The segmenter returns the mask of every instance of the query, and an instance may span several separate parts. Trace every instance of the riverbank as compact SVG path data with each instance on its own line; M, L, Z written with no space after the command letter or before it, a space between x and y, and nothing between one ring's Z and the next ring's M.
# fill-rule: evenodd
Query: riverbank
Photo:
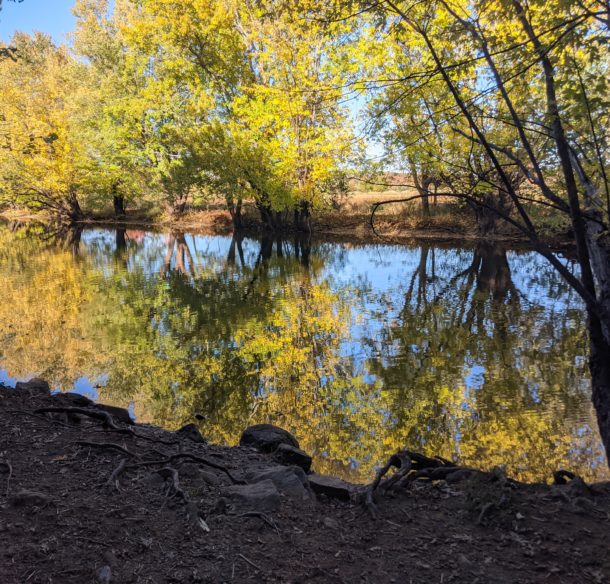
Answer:
M479 233L474 215L470 209L449 203L441 203L432 207L430 217L423 217L417 204L391 203L405 193L361 193L348 197L334 208L317 211L313 217L313 234L331 240L362 243L379 242L406 244L420 240L434 240L438 242L476 242L481 240L512 245L527 245L531 242L514 228L500 223L497 232L483 236ZM233 223L223 201L217 201L197 210L190 210L179 216L148 212L144 210L128 210L125 216L117 218L111 212L88 214L78 225L97 225L111 227L126 227L169 230L207 234L229 234L233 232ZM543 226L540 237L554 249L565 249L574 246L567 225L555 219L551 220L547 217L538 217ZM243 234L257 234L264 231L258 212L253 204L245 203L243 209ZM19 211L4 211L0 216L9 221L45 220L45 216ZM384 203L375 213L374 227L370 224L373 205ZM291 231L281 233L291 237Z
M589 487L577 479L558 486L516 484L498 473L487 474L472 472L468 477L410 481L408 486L375 497L376 519L364 509L362 488L308 474L286 462L307 465L307 458L280 456L257 451L269 436L232 448L207 444L197 431L206 425L175 432L130 423L125 410L105 408L74 394L49 395L47 384L36 382L11 389L0 387L0 498L2 509L0 528L0 575L3 583L161 582L414 582L500 583L533 582L605 582L610 580L610 560L607 551L609 489L607 483ZM290 445L281 450L296 452Z

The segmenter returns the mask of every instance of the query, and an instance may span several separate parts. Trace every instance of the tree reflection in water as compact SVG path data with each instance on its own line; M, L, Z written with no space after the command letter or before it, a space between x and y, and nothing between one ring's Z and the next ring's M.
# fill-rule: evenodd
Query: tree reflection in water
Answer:
M393 450L406 446L485 468L505 463L512 474L527 480L546 478L559 466L570 466L590 478L606 472L589 400L582 307L561 280L530 252L517 253L486 243L473 248L357 246L293 239L195 236L180 233L158 234L134 230L88 230L70 238L49 239L38 229L0 229L0 255L4 287L0 311L1 365L13 379L33 374L49 377L55 385L68 390L82 376L99 385L99 399L121 405L133 404L138 419L174 428L200 413L205 417L201 430L213 440L234 443L246 424L273 421L294 432L315 458L316 469L364 481Z

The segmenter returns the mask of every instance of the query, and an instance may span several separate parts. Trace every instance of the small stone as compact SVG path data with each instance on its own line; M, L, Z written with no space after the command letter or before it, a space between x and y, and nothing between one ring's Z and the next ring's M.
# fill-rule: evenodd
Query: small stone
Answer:
M319 495L325 495L330 498L333 498L345 501L349 501L351 496L351 485L348 483L338 478L329 476L319 475L311 475L308 477L310 486L315 493Z
M307 477L302 469L298 467L275 466L258 473L250 473L246 478L252 483L257 483L263 481L270 480L280 492L290 497L301 501L310 499L310 489Z
M109 584L112 580L112 571L110 565L104 565L97 570L96 575L96 581L100 584Z
M9 502L14 507L44 506L50 503L51 501L50 497L42 493L34 491L22 490L10 497Z
M218 486L222 484L221 478L217 475L209 471L201 470L198 477L211 486Z
M295 437L286 430L270 424L259 424L248 427L242 434L240 441L240 446L250 446L264 452L274 452L278 448L280 444L286 444L299 449L299 444Z
M338 521L333 518L329 517L324 517L323 522L324 526L330 529L339 529L339 525Z
M201 434L199 430L195 424L189 423L191 424L187 424L176 431L176 434L181 437L200 443L207 443L207 441Z
M304 451L289 444L280 444L277 448L274 454L275 459L282 464L293 465L297 466L303 469L303 471L307 473L310 471L313 458Z
M185 463L180 466L179 471L180 476L197 482L201 481L213 486L217 486L223 483L221 480L215 473L200 469L196 463Z
M17 382L15 388L16 390L21 391L28 391L32 397L34 395L46 396L50 394L51 389L48 382L46 380L39 378L33 378L28 381L24 382Z
M272 481L268 479L253 484L243 485L235 485L227 488L223 491L223 495L234 508L238 512L256 511L263 512L272 512L278 510L281 504L280 494Z
M114 420L121 423L133 426L134 422L130 415L128 410L124 408L103 404L95 404L95 409L103 411L111 415Z

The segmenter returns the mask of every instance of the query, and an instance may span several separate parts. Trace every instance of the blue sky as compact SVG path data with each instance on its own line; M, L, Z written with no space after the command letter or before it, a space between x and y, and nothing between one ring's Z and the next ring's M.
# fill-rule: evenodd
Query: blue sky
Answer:
M21 3L3 0L0 15L0 40L7 42L17 30L26 32L39 31L51 34L55 41L61 42L66 40L66 34L74 29L74 18L71 12L74 0L25 0Z

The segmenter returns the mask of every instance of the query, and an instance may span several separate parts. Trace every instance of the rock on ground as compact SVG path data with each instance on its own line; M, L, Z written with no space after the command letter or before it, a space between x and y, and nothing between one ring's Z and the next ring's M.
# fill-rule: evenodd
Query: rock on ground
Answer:
M176 432L177 435L187 438L195 442L204 443L208 442L201 434L198 428L195 424L191 423L183 426L178 430Z
M241 485L236 485L225 488L222 492L223 497L227 499L229 504L235 512L246 512L250 511L261 512L273 512L279 510L281 503L280 494L273 481L269 479L265 479L253 484Z
M280 492L296 500L303 501L308 501L312 500L313 496L307 477L302 469L298 467L288 466L275 466L261 472L257 472L246 475L248 482L253 483L259 483L262 481L270 480Z
M299 466L306 474L310 471L312 463L312 457L304 451L289 444L280 444L274 452L274 458L282 464Z
M334 477L314 474L308 477L311 488L317 494L344 501L349 501L354 486L338 478Z
M259 424L248 427L242 434L240 440L240 445L253 447L263 452L273 452L282 444L286 444L299 449L299 444L295 437L286 430L270 424Z

